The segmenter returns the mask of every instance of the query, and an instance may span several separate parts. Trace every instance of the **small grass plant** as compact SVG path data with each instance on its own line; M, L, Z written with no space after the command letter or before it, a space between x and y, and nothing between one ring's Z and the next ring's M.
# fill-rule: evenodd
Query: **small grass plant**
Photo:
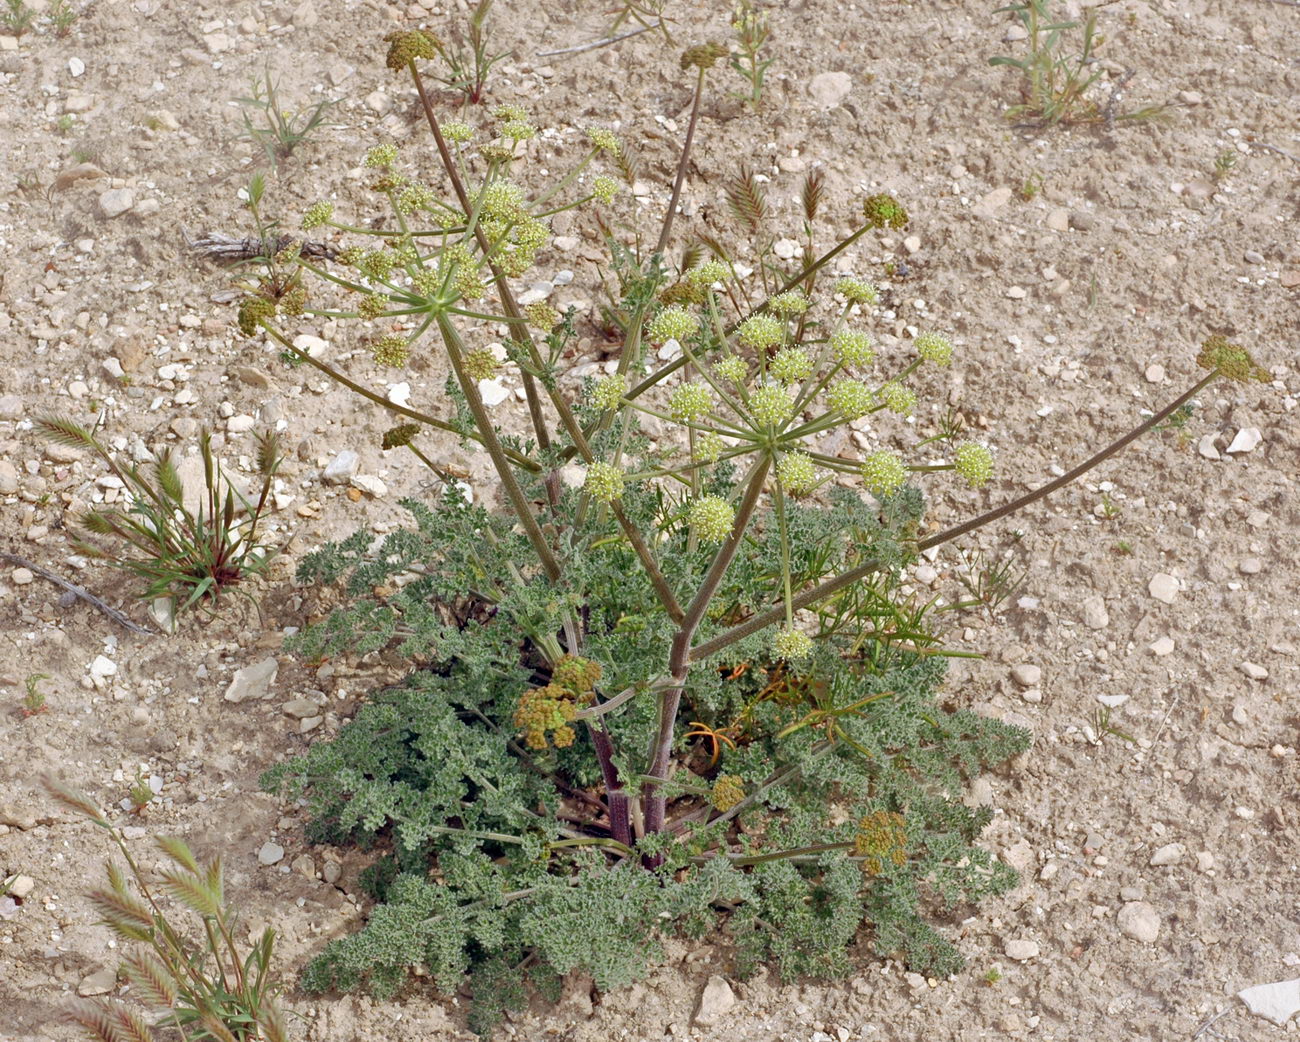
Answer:
M1090 10L1081 21L1065 19L1055 13L1051 0L1020 0L995 11L1014 15L1026 32L1026 53L1023 57L997 56L988 60L991 65L1013 68L1021 74L1021 101L1007 110L1008 117L1031 126L1050 126L1062 124L1127 122L1138 123L1160 118L1167 114L1167 105L1153 105L1123 113L1115 113L1110 105L1100 105L1092 94L1105 72L1095 55L1105 38L1098 33L1096 11Z
M879 295L864 274L832 273L831 263L868 235L906 228L905 205L883 192L861 200L845 237L821 241L830 206L819 177L809 174L799 204L803 257L780 257L761 181L741 168L726 179L728 228L676 225L702 100L725 46L688 47L679 60L692 100L663 217L648 235L619 197L620 140L596 126L568 169L525 189L525 143L540 131L517 105L499 106L477 124L441 116L429 99L422 70L443 48L427 30L389 34L386 66L415 86L441 171L429 176L422 157L379 142L364 156L374 205L353 216L322 200L303 213L301 228L339 240L336 258L278 255L239 304L238 327L391 413L380 447L431 469L440 493L404 502L412 523L375 543L368 529L307 556L298 579L316 589L341 588L346 602L294 642L307 660L391 652L412 667L404 680L376 692L338 735L267 771L264 786L310 806L312 838L376 850L364 883L376 903L363 930L329 944L304 973L304 988L395 992L417 967L441 993L472 992L471 1027L486 1033L533 990L554 998L565 973L587 972L602 991L626 986L646 971L664 936L726 933L740 975L772 962L786 978L851 974L857 939L934 977L957 971L963 956L942 929L942 912L1009 889L1016 874L976 842L993 812L961 801L965 781L1027 749L1027 731L938 701L947 655L926 604L904 591L904 571L924 553L995 523L1074 481L1157 425L1217 379L1260 379L1245 349L1211 337L1197 360L1206 372L1165 408L1057 479L997 506L988 504L995 456L953 420L923 439L907 421L961 351L941 329L883 346L874 337ZM579 380L572 368L582 317L518 298L562 212L604 228L616 285L606 314L623 342L613 369ZM436 431L487 457L506 511L471 502L432 448ZM449 370L442 402L395 404L368 382L432 355ZM294 347L296 324L325 318L351 329L364 348L347 368ZM527 430L504 430L482 400L482 381L517 379L527 406ZM923 489L941 481L967 500L971 519L943 527L927 522ZM1015 573L1003 567L975 586L981 605L1009 596ZM826 449L825 437L867 430L856 459Z
M748 82L748 93L741 96L756 109L761 105L765 76L774 59L766 53L771 37L771 32L767 14L757 9L752 0L739 0L733 12L731 25L738 48L729 59L730 67Z
M46 787L59 802L109 834L127 868L110 861L106 866L107 886L91 892L90 899L112 933L132 949L123 958L117 975L128 984L131 1003L103 998L79 1000L68 1008L65 1016L93 1042L151 1042L178 1037L188 1042L285 1042L289 1038L277 997L281 987L272 969L276 934L268 928L249 946L237 940L239 919L226 897L224 873L220 857L202 867L186 843L175 837L158 838L157 847L170 864L147 870L133 856L121 829L86 794L47 778Z
M450 41L438 40L436 48L448 71L439 80L448 89L461 93L467 103L473 105L483 103L488 77L493 66L507 56L507 52L489 54L487 22L494 0L478 0L471 10L464 33L457 32Z
M25 694L22 706L22 713L25 718L41 714L47 711L47 697L40 689L40 683L51 678L48 674L34 673L27 676L24 680Z
M0 13L0 24L6 32L16 37L20 37L32 29L36 18L36 11L22 0L5 0L5 7Z
M238 138L253 142L274 166L278 167L285 161L316 132L329 125L328 117L331 109L338 105L336 100L323 99L295 113L283 107L278 84L268 69L262 75L251 80L248 95L236 99L244 129Z
M86 537L75 541L78 551L130 573L145 583L139 595L144 599L170 598L176 615L196 605L214 606L222 596L266 568L273 551L262 539L262 527L271 506L271 492L283 458L275 432L257 433L254 466L258 482L254 499L247 498L227 475L213 452L210 433L202 432L199 442L203 486L195 501L188 504L174 453L168 448L157 454L149 467L122 460L89 429L66 417L38 417L36 427L52 441L93 452L122 484L129 504L125 507L105 506L89 510L76 520Z

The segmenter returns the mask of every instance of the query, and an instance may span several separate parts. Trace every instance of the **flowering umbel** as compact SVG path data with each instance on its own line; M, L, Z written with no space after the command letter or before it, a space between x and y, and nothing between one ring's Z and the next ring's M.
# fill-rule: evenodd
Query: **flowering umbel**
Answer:
M862 858L862 871L868 876L879 876L885 869L886 865L901 866L906 862L907 838L906 820L901 814L883 811L878 811L861 818L853 848L856 856Z
M394 71L403 71L409 64L417 59L434 59L440 42L434 34L421 30L389 32L384 38L389 44L386 60L387 67Z
M691 504L688 514L689 523L703 542L720 543L730 535L735 519L735 510L724 498L714 495L699 497Z

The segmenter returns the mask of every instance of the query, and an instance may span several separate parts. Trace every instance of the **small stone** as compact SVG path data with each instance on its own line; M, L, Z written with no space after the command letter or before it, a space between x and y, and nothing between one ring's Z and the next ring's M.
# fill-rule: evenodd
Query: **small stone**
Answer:
M1005 295L1009 298L1022 300L1027 297L1027 291L1024 287L1013 285L1005 290Z
M113 219L131 210L135 204L134 192L128 188L107 190L99 196L98 203L101 212L106 219Z
M478 385L478 391L484 405L488 407L493 407L508 399L511 393L510 389L505 386L502 378L496 377L491 379L479 380Z
M1240 671L1253 680L1261 681L1269 678L1269 673L1267 669L1257 664L1247 661L1243 661L1238 667Z
M1155 943L1160 931L1161 921L1155 908L1147 902L1135 901L1124 904L1117 916L1117 925L1124 935L1142 943Z
M338 87L342 84L354 74L355 70L352 66L342 62L337 62L330 65L327 75L332 86Z
M32 877L20 874L13 877L8 881L8 895L20 899L24 899L28 897L35 887L35 882Z
M1238 566L1238 570L1241 574L1250 575L1259 574L1262 569L1262 562L1257 558L1247 558L1239 562Z
M257 857L259 863L265 866L273 866L283 859L285 852L282 846L273 842L268 841L262 845L258 852Z
M223 53L232 47L233 42L230 36L221 32L217 32L209 35L204 38L204 43L208 53L213 55Z
M1204 435L1199 439L1197 448L1198 454L1204 458L1212 460L1219 460L1221 457L1215 444L1216 437L1213 433Z
M302 29L314 27L318 22L318 15L311 0L304 0L304 2L297 6L292 13L292 24L297 28Z
M79 77L84 74L86 67L84 61L78 57L69 58L68 65L69 72L72 77Z
M1172 604L1178 592L1178 579L1166 573L1158 573L1149 581L1148 588L1151 597L1166 604Z
M1152 364L1145 369L1144 376L1148 383L1157 384L1162 383L1165 378L1166 372L1163 366L1159 364Z
M1069 211L1064 208L1055 208L1049 212L1045 220L1045 223L1049 229L1060 232L1064 232L1068 230L1070 225L1069 216Z
M1245 250L1243 256L1243 258L1246 263L1254 265L1262 265L1266 263L1266 259L1260 252L1253 250Z
M10 576L15 585L22 586L31 584L34 580L35 576L32 571L24 567L19 567L14 569Z
M1083 613L1083 621L1088 628L1095 630L1105 629L1109 624L1110 620L1104 599L1099 595L1095 594L1085 598L1082 605Z
M253 429L256 424L256 420L252 415L242 414L231 417L227 420L226 425L227 432L233 434L245 433Z
M1069 221L1070 227L1079 231L1091 231L1096 225L1096 218L1085 211L1074 211L1070 213Z
M1042 671L1039 666L1027 663L1020 663L1013 667L1011 674L1016 683L1023 687L1036 687L1042 680Z
M323 716L318 715L306 718L300 721L298 730L301 735L309 732L319 726L323 721Z
M1175 842L1160 846L1152 855L1149 861L1149 865L1159 867L1168 866L1177 864L1185 858L1187 851L1183 844Z
M19 42L17 37L10 35L0 35L0 51L19 51Z
M1008 26L1003 36L1003 42L1017 42L1027 39L1028 35L1028 31L1020 22L1015 22Z
M847 97L853 86L852 78L849 74L841 71L819 73L811 79L808 86L809 97L818 108L828 110L839 106Z
M92 662L89 667L89 672L92 677L105 678L115 675L118 669L117 664L105 656L99 655Z
M68 114L83 114L93 109L96 103L95 95L81 92L70 92L63 104L63 113Z
M1164 657L1172 653L1175 648L1175 643L1169 636L1162 636L1155 641L1149 646L1149 650L1158 657Z
M1040 952L1039 944L1033 940L1015 939L1007 941L1004 945L1004 954L1009 958L1019 962L1025 962L1038 956Z
M322 474L322 480L328 484L346 484L350 482L355 474L360 462L358 454L354 451L345 449L338 453L325 468Z
M1280 1027L1285 1027L1291 1019L1300 1009L1300 978L1291 980L1262 984L1241 990L1237 994L1254 1015L1267 1019Z
M299 855L292 860L291 865L291 870L296 873L308 879L316 879L316 873L315 863L310 855L304 853Z
M1300 285L1300 268L1283 270L1279 277L1279 282L1283 288L1294 288Z
M366 95L364 99L364 103L367 108L378 115L384 115L392 104L388 94L381 90L375 90Z
M372 497L378 499L384 498L388 492L387 484L376 476L357 474L352 477L351 482L352 486Z
M111 967L106 967L93 972L82 979L77 988L78 995L85 997L90 997L108 994L116 987L117 979L117 971Z
M283 703L281 709L284 714L296 720L300 720L318 714L319 708L316 702L306 698L298 698Z
M1038 704L1042 702L1042 693L1040 689L1036 688L1029 688L1021 691L1021 696L1024 701L1033 704Z
M702 993L693 1021L695 1026L705 1028L718 1026L722 1020L736 1005L737 999L728 982L720 976L714 975L708 979Z
M410 384L407 382L400 382L390 386L387 393L387 399L390 403L403 406L409 403L412 391Z
M269 389L272 385L268 376L260 369L249 366L238 366L235 370L235 376L240 382L257 389Z
M979 199L972 209L977 215L988 217L1010 201L1013 194L1012 189L1008 187L1000 187L989 192Z
M785 260L789 260L794 258L800 254L800 245L796 240L788 238L782 238L775 241L773 247L773 251L778 258Z
M13 421L20 419L24 411L24 402L18 395L5 395L0 397L0 420Z
M320 359L324 357L330 345L328 340L309 334L299 334L292 342L293 347L313 358Z
M20 484L17 468L8 460L0 459L0 495L11 495L19 492Z
M330 860L325 862L321 874L324 881L331 885L336 884L341 877L342 871L342 867L339 862Z
M1262 441L1262 433L1256 428L1244 428L1238 431L1232 442L1225 451L1230 455L1241 454L1252 452Z
M1199 871L1206 872L1212 871L1215 866L1215 859L1213 854L1208 851L1201 851L1196 854L1197 867Z
M922 243L919 236L912 235L904 238L903 243L904 248L908 253L913 255L917 253L921 250Z
M1203 100L1203 96L1200 92L1191 90L1180 90L1177 96L1179 101L1186 105L1193 106L1202 104Z
M229 702L238 703L251 698L261 699L267 697L278 672L278 660L272 656L236 671L224 695L224 699Z

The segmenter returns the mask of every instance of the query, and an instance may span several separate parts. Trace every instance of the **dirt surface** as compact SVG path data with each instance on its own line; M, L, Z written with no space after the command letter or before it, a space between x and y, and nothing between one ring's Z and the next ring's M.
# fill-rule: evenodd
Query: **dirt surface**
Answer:
M1184 431L1155 434L1049 501L981 533L992 556L1019 530L1025 585L998 616L952 615L951 644L988 657L955 662L947 698L1033 728L1033 750L970 792L999 809L984 841L1023 873L1020 889L950 920L971 970L950 981L927 981L864 953L856 978L840 984L785 985L769 975L730 984L735 1003L708 1028L690 1026L708 977L730 972L726 947L668 945L669 959L636 988L603 998L575 979L559 1005L512 1018L504 1038L733 1040L1272 1039L1295 1033L1252 1015L1233 996L1242 987L1300 976L1296 539L1296 320L1300 294L1299 9L1255 0L1121 0L1099 6L1105 73L1098 96L1133 69L1114 111L1171 101L1168 123L1034 130L1011 127L1002 110L1017 99L1014 75L986 59L1022 50L993 3L770 4L776 56L760 116L724 94L741 84L726 72L705 107L683 223L722 222L721 179L745 159L767 177L780 235L800 235L794 200L807 167L823 164L835 231L846 231L862 194L895 192L913 215L907 232L866 238L842 266L887 288L872 329L900 352L914 327L950 330L959 346L953 369L924 377L919 431L935 422L949 388L998 452L999 478L979 494L936 480L931 515L942 524L1008 499L1089 455L1196 379L1196 344L1219 332L1252 348L1275 382L1211 387ZM258 792L259 771L338 729L368 690L394 675L391 661L335 662L313 671L280 650L285 633L321 607L320 592L292 588L293 563L325 538L403 523L396 499L427 489L427 476L377 448L385 414L234 332L228 273L188 254L181 229L252 234L238 191L264 159L239 133L237 98L269 67L291 106L339 97L333 120L269 177L265 211L292 228L308 203L331 197L341 213L364 213L363 150L388 139L430 158L406 85L383 69L378 39L395 25L447 25L446 5L327 1L222 4L156 0L96 0L62 40L43 28L0 46L0 546L79 582L149 624L122 577L73 556L67 526L77 509L116 495L101 463L42 442L31 419L50 411L89 421L103 408L105 435L129 455L167 444L192 455L199 426L212 425L230 466L248 465L251 420L280 428L290 450L274 526L284 552L253 605L235 598L215 622L191 615L174 636L134 634L8 563L0 567L0 873L29 876L24 899L0 915L0 1039L71 1039L56 1013L118 956L83 895L101 880L107 838L54 805L35 783L50 768L115 808L140 769L160 792L139 818L119 812L147 863L153 835L180 834L203 856L224 855L229 885L251 928L276 927L289 980L327 939L357 928L366 906L354 887L364 856L308 844L301 811ZM582 54L537 57L606 35L606 4L501 2L492 16L494 46L511 52L490 79L489 102L520 101L556 132L535 143L531 165L565 169L593 121L641 142L648 199L622 198L621 220L660 212L689 97L675 55L649 34ZM414 985L399 1002L290 996L306 1039L465 1039L463 1008ZM600 360L601 255L590 219L565 219L529 281L553 281L555 304L577 303L585 332L579 364ZM379 390L408 381L413 403L437 408L445 371L432 353L399 376L355 355L351 331L318 326L332 361ZM727 35L725 5L668 2L679 43ZM959 598L958 553L950 546L917 571L917 589ZM224 700L234 670L273 658L279 668L263 699ZM344 449L356 450L370 493L321 482L322 468ZM449 443L435 450L491 499L486 463ZM44 672L48 712L22 717L24 678ZM495 408L506 428L525 422L514 396ZM321 709L300 722L281 706L306 697ZM1212 176L1221 153L1237 157L1226 180Z

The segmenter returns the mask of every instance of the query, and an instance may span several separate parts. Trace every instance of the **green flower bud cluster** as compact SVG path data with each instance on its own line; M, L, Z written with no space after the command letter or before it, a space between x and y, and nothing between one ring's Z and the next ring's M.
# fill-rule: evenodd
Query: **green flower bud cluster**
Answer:
M909 217L903 206L889 194L880 193L869 197L864 201L862 211L868 225L875 228L884 228L901 229L908 223Z
M592 386L589 399L592 406L601 411L613 411L619 407L623 397L627 391L627 380L622 374L615 374L598 379Z
M385 432L382 439L381 446L385 451L408 445L421 430L420 424L410 423L394 427Z
M394 164L398 157L398 150L396 146L390 143L385 143L371 148L366 154L362 164L367 167L387 168Z
M728 501L717 495L707 495L696 499L691 503L688 513L688 523L702 541L708 543L720 543L726 540L730 534L735 520L735 510Z
M774 384L767 384L757 388L750 396L749 407L754 418L762 427L777 428L792 416L794 407L794 402L790 394L784 387Z
M740 343L754 351L763 351L775 346L784 340L786 330L784 323L766 314L758 314L745 319L737 328L737 337Z
M900 813L877 811L862 818L859 822L853 848L856 856L863 858L862 869L865 875L874 877L880 874L887 864L898 866L905 864L908 838L905 818Z
M994 467L992 454L988 448L977 443L968 441L957 446L954 453L954 468L968 483L972 487L978 487L987 483L993 475Z
M302 285L296 285L281 296L279 303L280 309L284 314L294 317L300 317L304 312L308 296L306 287Z
M544 301L539 301L525 306L523 310L530 324L545 333L549 334L562 321L562 317L555 307Z
M865 332L854 330L839 330L830 337L830 346L837 360L847 368L865 368L874 361L875 355L871 339Z
M940 334L932 332L925 332L916 337L914 342L918 355L923 359L940 366L946 366L950 364L954 349L950 340Z
M897 491L906 483L908 472L900 455L892 450L879 450L867 456L863 461L861 470L864 484L872 495L878 497L889 495Z
M838 279L834 286L834 292L842 295L850 302L869 306L874 305L878 302L878 292L875 287L864 281L850 277Z
M697 438L694 453L694 459L700 462L709 463L716 463L727 446L721 435L714 432L707 432Z
M357 307L358 313L363 319L374 320L385 314L388 308L389 302L387 298L377 293L371 293L362 298Z
M384 38L389 44L386 60L387 67L394 71L404 71L408 65L418 59L434 59L441 42L435 34L421 30L389 32Z
M889 411L902 415L909 415L914 412L917 402L916 392L895 381L889 381L882 386L878 393L879 399Z
M826 395L827 406L850 421L855 420L867 415L877 407L876 397L869 387L860 381L848 379L837 381Z
M731 272L727 265L717 260L702 263L691 269L685 273L685 279L694 284L708 287L714 283L726 281L730 276Z
M771 646L772 652L777 658L792 662L800 661L806 658L811 654L813 647L813 641L809 636L801 631L791 628L783 628L774 635Z
M240 332L246 337L253 337L260 326L261 321L273 317L277 309L274 302L264 297L257 296L244 298L239 305L237 322Z
M302 218L300 227L303 231L308 231L326 224L331 220L333 213L333 203L326 201L318 201L306 210Z
M412 183L399 192L395 201L395 208L397 212L405 216L410 214L416 210L427 206L435 198L433 190L424 185Z
M536 128L525 120L511 120L501 126L500 131L503 136L517 143L521 141L528 140L536 136L537 132Z
M769 372L777 380L786 384L796 383L807 378L813 372L813 360L803 347L785 347L778 351L769 364Z
M818 473L812 459L807 453L798 451L787 453L781 457L777 465L777 475L784 492L796 497L807 495L815 489L818 483Z
M495 376L499 368L499 362L491 350L485 347L478 347L465 353L463 361L465 372L475 381L490 379Z
M694 46L687 49L682 53L679 64L683 71L693 67L701 71L712 68L720 58L725 57L728 53L728 47L715 41L704 44Z
M621 469L611 464L595 460L588 466L583 487L586 492L599 502L609 503L621 498L625 490L625 475Z
M374 359L379 365L392 368L399 368L406 365L410 352L410 345L406 337L396 334L383 336L371 344L371 352Z
M1196 360L1201 368L1217 371L1223 377L1233 382L1243 383L1252 382L1267 382L1272 378L1267 370L1256 364L1249 351L1241 346L1230 343L1223 335L1214 335L1204 341Z
M619 184L614 178L604 175L595 177L592 184L592 193L595 199L604 205L610 205L618 194Z
M743 780L737 776L725 774L719 774L715 780L710 794L709 801L714 808L720 812L727 812L743 801L746 795Z
M494 118L503 122L513 122L526 121L528 117L527 110L518 104L510 103L504 103L495 107L491 113Z
M550 743L556 748L567 748L573 744L576 734L569 724L576 717L577 707L572 693L560 685L552 683L543 687L527 690L521 697L514 715L514 724L524 735L526 745L535 751L548 748L547 732L551 733Z
M620 142L613 132L604 128L594 127L587 130L588 138L594 150L607 154L612 157L616 157L620 154L621 148Z
M469 141L473 135L473 129L468 123L458 120L448 120L439 126L446 141L460 144Z
M778 315L797 315L805 313L809 308L811 303L803 294L797 291L787 291L776 295L769 299L767 306L769 310Z
M737 356L728 356L714 364L713 369L714 373L723 379L731 381L737 384L743 384L748 374L748 368L745 362Z
M703 418L710 412L714 404L713 397L708 386L700 382L692 382L677 387L669 397L669 409L674 419L680 422L689 423Z
M681 341L690 338L699 328L699 319L681 306L673 305L661 310L647 325L647 334L652 342L663 343L670 339Z

